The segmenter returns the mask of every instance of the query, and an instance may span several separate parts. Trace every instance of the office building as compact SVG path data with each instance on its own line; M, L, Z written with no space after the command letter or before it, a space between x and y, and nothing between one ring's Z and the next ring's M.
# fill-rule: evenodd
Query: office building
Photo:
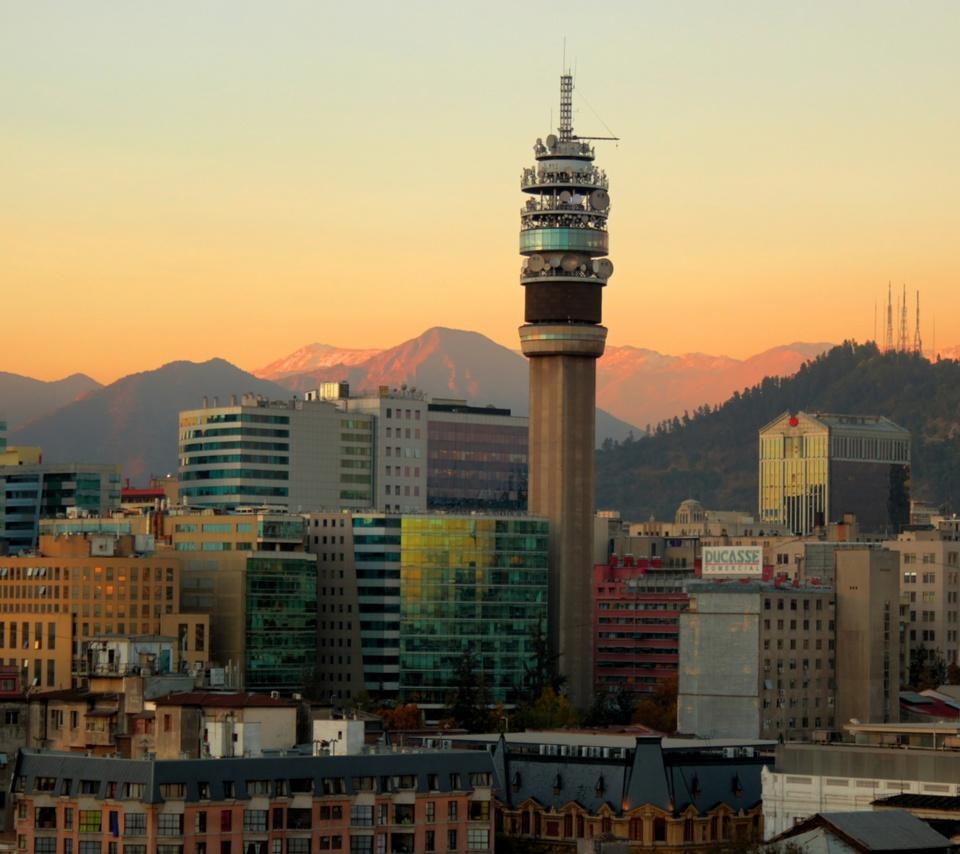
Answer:
M62 517L107 516L120 509L120 474L118 466L94 464L61 464L43 463L38 448L8 448L2 457L8 464L0 464L0 541L9 554L32 551L37 548L41 519Z
M958 662L960 622L960 533L957 520L945 520L936 528L911 529L903 532L894 540L885 541L884 545L899 555L901 592L904 599L907 637L905 647L912 650L938 651L947 665ZM909 654L904 664L909 670Z
M525 512L527 508L528 472L527 468L528 418L511 415L510 410L487 406L470 406L464 401L434 399L428 407L427 482L427 503L429 509L457 512L481 511L493 513L507 511Z
M349 389L343 384L336 405L345 411L372 419L372 428L374 432L373 475L373 496L367 506L387 512L418 512L427 508L427 416L428 408L427 395L422 391L411 388L391 389L383 388L375 395L349 396Z
M710 738L751 738L786 739L809 738L815 730L835 727L836 695L834 591L821 587L797 587L759 581L704 581L688 584L689 608L680 615L680 655L678 705L678 732Z
M696 568L691 560L689 567L670 567L662 557L635 557L632 553L621 556L613 554L607 563L594 566L594 671L597 693L614 694L622 691L634 695L650 694L666 680L677 677L679 660L679 615L688 608L689 597L685 590L685 584L695 578Z
M146 539L127 536L80 534L41 537L39 555L0 557L0 659L21 668L25 683L35 688L70 688L74 680L86 678L86 659L79 654L85 643L106 635L161 634L165 619L180 614L180 560L174 552L146 553Z
M363 689L376 698L415 702L427 709L443 709L456 689L457 671L465 649L475 656L477 669L491 702L512 702L523 683L524 668L532 658L532 635L547 622L547 520L524 516L422 514L346 513L313 515L308 518L308 548L317 555L320 580L318 677L323 693L342 700ZM363 664L359 685L357 663Z
M471 656L487 703L513 703L524 686L525 673L535 656L534 638L547 624L548 569L547 562L548 522L528 517L462 516L432 515L402 517L400 553L400 651L399 666L400 698L428 708L446 709L457 687L464 656Z
M520 329L521 350L529 360L529 511L550 521L550 639L573 704L586 708L592 700L591 601L592 542L594 518L596 360L603 354L607 329L601 325L602 290L613 270L608 254L607 216L610 204L606 174L595 166L592 144L575 137L572 121L573 76L562 75L559 131L535 143L536 166L524 170L521 187L528 198L521 211L520 253L524 259L520 277L525 293L524 325Z
M897 722L900 716L898 695L901 682L899 606L900 596L898 555L893 551L865 545L859 548L840 549L835 552L835 578L834 587L836 599L835 650L837 686L836 695L836 721Z
M266 506L296 512L371 506L374 500L374 417L360 412L345 412L332 403L318 399L281 401L269 401L251 394L222 407L215 398L212 405L179 413L179 474L181 503L192 507L230 509L253 506Z
M798 535L807 534L849 514L855 516L861 530L868 533L897 534L909 520L910 433L883 416L843 415L798 413L783 413L759 431L759 525L779 525Z

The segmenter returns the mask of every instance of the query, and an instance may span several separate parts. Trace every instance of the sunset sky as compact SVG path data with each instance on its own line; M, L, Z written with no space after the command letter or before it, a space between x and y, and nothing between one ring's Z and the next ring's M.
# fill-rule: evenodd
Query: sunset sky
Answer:
M83 371L103 383L177 359L222 357L250 371L313 341L359 349L395 345L437 325L476 330L514 349L523 312L517 249L521 169L533 163L532 143L556 127L563 55L576 74L574 126L579 135L618 135L620 143L598 143L598 163L610 176L612 278L604 299L608 341L676 354L695 351L743 357L789 341L867 340L883 333L888 281L908 290L913 335L915 290L920 290L924 345L960 345L960 2L915 2L600 2L244 2L57 2L0 0L0 275L3 321L1 370L48 380Z

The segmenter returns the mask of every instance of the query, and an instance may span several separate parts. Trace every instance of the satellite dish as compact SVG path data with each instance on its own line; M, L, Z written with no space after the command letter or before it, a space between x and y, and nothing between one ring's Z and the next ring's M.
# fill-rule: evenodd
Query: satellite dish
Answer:
M577 255L567 254L562 257L561 264L562 269L567 272L574 272L578 267L581 261Z
M595 189L590 195L589 199L591 208L595 210L606 210L609 206L610 202L608 193L602 189Z
M599 277L606 279L612 275L613 271L613 264L608 258L601 258L594 262L594 270Z
M561 202L565 204L571 201L571 192L565 190L560 193L559 198Z
M543 270L545 265L543 256L536 254L531 256L527 260L526 267L529 272L537 273Z
M557 268L561 266L563 256L559 254L555 254L548 256L547 260L551 268Z
M583 201L583 197L578 193L574 193L571 197L571 203L576 206L581 206Z
M558 142L558 137L554 134L549 134L546 138L546 144L549 150L554 150Z

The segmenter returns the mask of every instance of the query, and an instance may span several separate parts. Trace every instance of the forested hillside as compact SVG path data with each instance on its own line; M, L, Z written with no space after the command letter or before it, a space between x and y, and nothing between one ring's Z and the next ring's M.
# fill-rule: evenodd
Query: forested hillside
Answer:
M769 378L715 408L706 407L648 428L647 435L607 444L597 453L597 507L618 509L627 520L671 519L680 501L695 497L710 509L737 509L756 513L758 429L784 411L798 411L885 415L912 432L912 496L954 509L960 507L960 362L946 359L932 363L913 353L880 353L874 343L859 345L848 341L803 366L796 375L788 378Z

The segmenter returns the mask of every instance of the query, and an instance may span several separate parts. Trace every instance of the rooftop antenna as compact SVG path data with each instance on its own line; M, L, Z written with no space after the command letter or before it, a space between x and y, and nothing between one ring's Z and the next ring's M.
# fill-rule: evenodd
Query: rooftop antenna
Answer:
M913 346L914 353L922 356L922 346L920 326L920 306L919 289L916 292L916 311L915 326Z
M902 352L908 351L908 323L907 308L906 287L903 283L902 288L899 339L898 349Z

